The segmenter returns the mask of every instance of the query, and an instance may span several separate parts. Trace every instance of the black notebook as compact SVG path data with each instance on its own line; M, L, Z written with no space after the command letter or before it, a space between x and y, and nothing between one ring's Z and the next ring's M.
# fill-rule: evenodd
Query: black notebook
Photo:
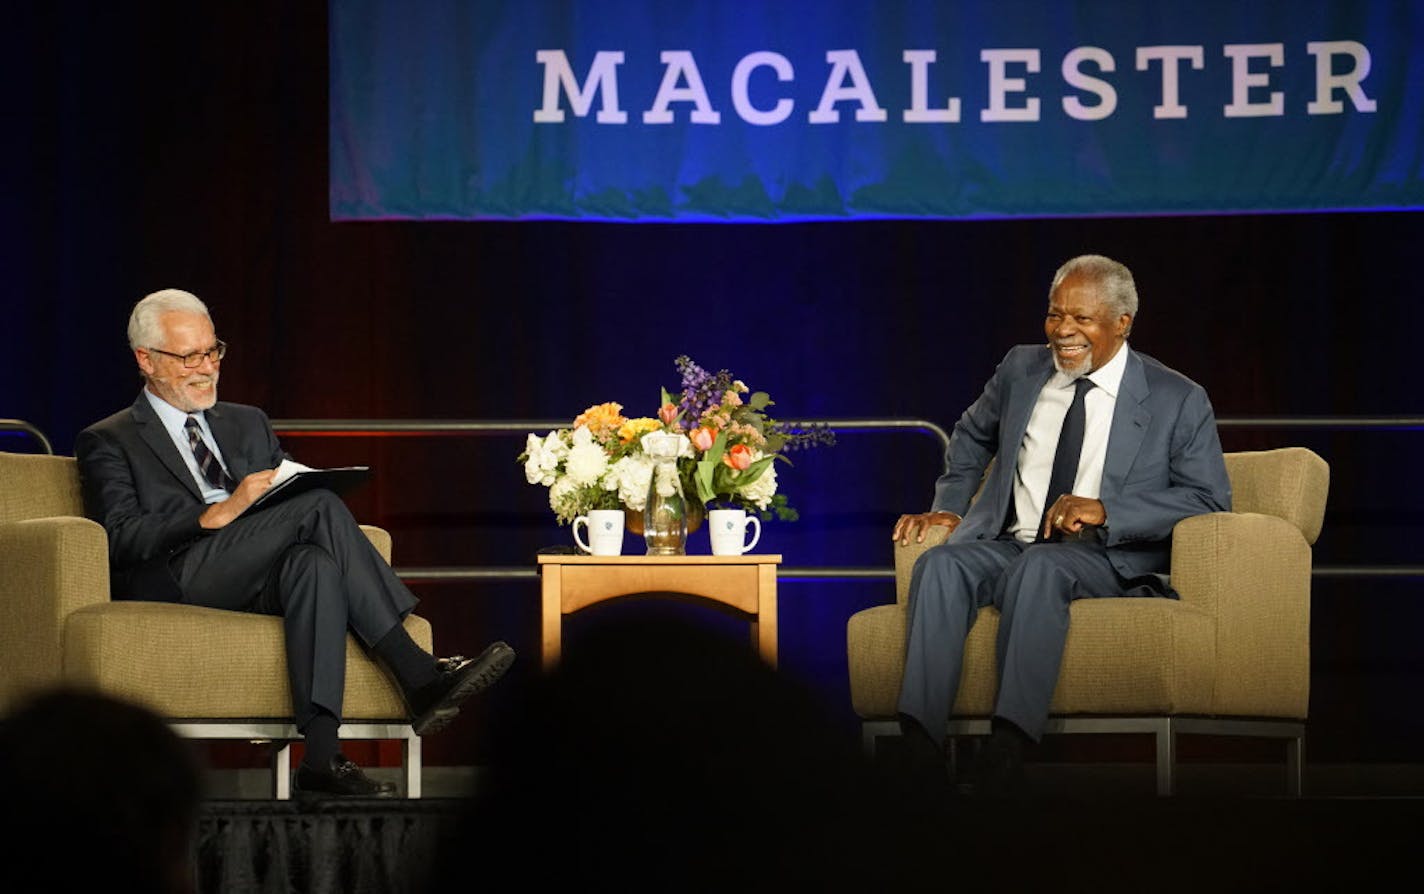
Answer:
M319 488L324 488L339 494L343 494L369 479L370 471L369 466L355 466L324 469L314 469L289 460L284 460L278 468L273 485L248 507L247 512L257 511L277 504L297 495Z

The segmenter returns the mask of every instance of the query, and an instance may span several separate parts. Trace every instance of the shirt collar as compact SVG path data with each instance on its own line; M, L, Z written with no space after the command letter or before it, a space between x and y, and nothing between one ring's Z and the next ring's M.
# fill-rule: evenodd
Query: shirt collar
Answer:
M145 386L143 393L166 429L172 432L182 432L188 415L194 415L206 428L202 410L190 414L175 407L156 395Z
M1125 373L1126 363L1129 350L1128 344L1125 340L1121 347L1111 359L1101 367L1088 375L1096 387L1100 389L1115 399L1119 392L1122 379Z

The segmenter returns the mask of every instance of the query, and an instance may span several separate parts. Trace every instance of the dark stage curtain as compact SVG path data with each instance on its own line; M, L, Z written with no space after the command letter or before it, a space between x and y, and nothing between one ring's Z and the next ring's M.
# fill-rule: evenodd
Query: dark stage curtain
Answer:
M237 801L208 802L200 815L196 839L199 891L238 894L305 892L312 894L396 894L425 891L439 850L453 834L463 802L422 800L374 803Z

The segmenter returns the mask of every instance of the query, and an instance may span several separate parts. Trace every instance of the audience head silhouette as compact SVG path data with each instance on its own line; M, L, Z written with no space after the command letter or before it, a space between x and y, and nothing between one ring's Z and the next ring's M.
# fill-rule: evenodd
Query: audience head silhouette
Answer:
M96 693L61 690L36 696L0 722L0 779L4 779L5 797L0 799L0 849L11 851L0 859L5 868L7 892L101 891L186 892L194 890L193 845L200 786L198 766L190 748L155 715L145 709Z

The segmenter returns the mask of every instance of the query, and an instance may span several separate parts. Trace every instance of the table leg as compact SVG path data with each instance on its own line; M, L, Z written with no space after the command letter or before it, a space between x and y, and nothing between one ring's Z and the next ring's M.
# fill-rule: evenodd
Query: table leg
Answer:
M561 611L562 607L561 566L552 564L542 566L541 585L541 666L545 672L551 672L557 665L560 657L561 645Z
M777 575L775 565L758 565L758 591L757 614L751 625L754 646L765 663L773 669L777 667L778 659L777 602Z

